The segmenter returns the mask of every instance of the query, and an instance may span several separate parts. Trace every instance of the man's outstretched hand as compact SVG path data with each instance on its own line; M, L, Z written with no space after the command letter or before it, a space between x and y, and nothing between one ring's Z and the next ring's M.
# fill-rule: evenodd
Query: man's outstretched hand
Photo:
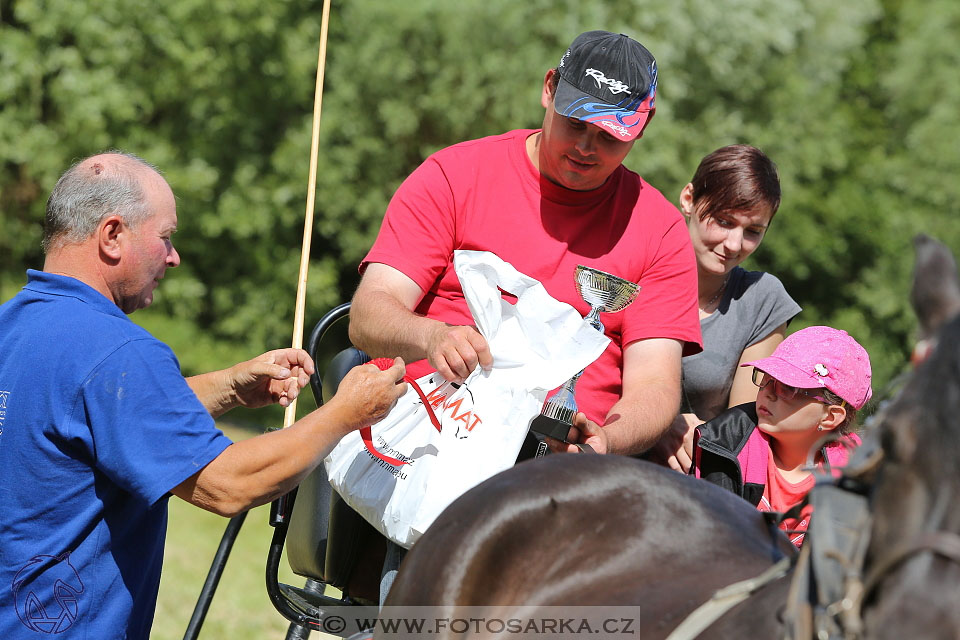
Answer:
M263 407L272 404L279 404L286 407L299 395L300 390L308 384L310 375L315 371L314 364L308 353L302 349L287 348L269 351L253 359L239 363L226 370L230 378L230 384L236 405L251 408Z
M399 357L394 360L379 358L365 364L353 367L339 384L336 394L324 407L335 416L331 421L344 434L356 429L372 425L385 417L398 400L407 391L407 383L403 381L405 373L405 362Z

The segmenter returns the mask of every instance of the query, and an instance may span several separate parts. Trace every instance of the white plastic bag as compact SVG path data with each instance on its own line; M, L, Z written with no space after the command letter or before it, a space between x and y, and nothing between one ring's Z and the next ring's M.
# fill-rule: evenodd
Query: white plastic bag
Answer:
M324 461L330 482L347 503L385 535L405 548L412 545L446 506L476 484L513 465L530 423L539 412L547 394L600 356L610 340L588 325L574 308L551 297L539 282L520 273L491 252L457 251L453 263L478 330L488 341L493 357L493 370L485 372L478 367L458 389L434 372L417 380L443 430L438 432L430 420L428 409L412 386L386 417L372 428L373 446L381 453L403 463L395 466L369 452L357 431L346 436ZM518 297L515 305L501 298L500 289Z

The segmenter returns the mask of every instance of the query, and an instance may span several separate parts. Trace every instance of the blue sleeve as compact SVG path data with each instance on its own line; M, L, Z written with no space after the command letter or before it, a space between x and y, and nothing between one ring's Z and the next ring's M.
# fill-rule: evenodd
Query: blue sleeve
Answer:
M84 382L76 410L85 412L84 421L89 426L93 447L94 465L120 487L151 505L217 457L231 442L215 425L214 421L182 376L177 359L166 345L153 339L127 341L100 362Z

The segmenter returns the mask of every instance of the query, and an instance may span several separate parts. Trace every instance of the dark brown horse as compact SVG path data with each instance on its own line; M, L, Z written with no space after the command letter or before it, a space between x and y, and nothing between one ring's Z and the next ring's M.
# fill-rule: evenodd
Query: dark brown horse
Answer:
M884 413L878 432L885 457L875 480L872 536L866 562L868 566L882 566L883 574L878 569L874 593L866 594L864 619L868 638L960 638L960 504L960 316L960 288L953 256L940 244L922 235L916 239L917 257L912 299L920 320L922 340L935 346L894 403Z
M405 559L386 605L487 605L491 615L506 615L510 605L549 607L569 605L635 605L637 618L645 621L646 638L664 637L719 587L759 574L783 557L794 555L793 545L753 507L735 495L710 484L646 462L623 457L572 454L525 462L487 481L459 499L439 517ZM776 611L770 611L766 625L776 625Z
M884 407L864 437L880 444L855 477L841 481L864 494L864 527L850 527L870 534L865 559L828 550L823 561L841 569L833 586L809 581L813 528L799 562L788 540L747 502L714 486L643 461L613 456L556 455L518 465L469 491L446 510L407 555L386 606L439 605L446 616L487 611L501 618L522 607L528 617L532 607L629 605L639 623L634 638L664 638L722 587L758 576L788 557L789 573L770 580L689 638L811 638L813 624L796 620L818 613L836 623L832 637L905 638L960 638L960 420L960 318L955 317L940 330L939 345L917 370L896 400ZM943 264L945 248L919 239L917 280L925 286L928 305L947 319L958 311L955 268L938 284L924 277L929 264ZM836 600L816 605L816 592L840 593Z

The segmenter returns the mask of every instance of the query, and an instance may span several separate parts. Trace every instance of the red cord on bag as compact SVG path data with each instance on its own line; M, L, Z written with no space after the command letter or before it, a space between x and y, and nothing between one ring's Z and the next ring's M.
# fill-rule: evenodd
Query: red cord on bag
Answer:
M394 359L381 357L372 359L367 363L377 366L382 372L392 367L394 363Z
M399 466L410 463L387 455L377 451L373 444L371 427L367 426L360 429L360 435L368 451L377 458L394 466ZM439 433L442 429L441 424L437 418L430 403L421 389L414 379L410 376L405 374L402 379L410 384L421 399L431 422ZM372 364L378 367L381 371L385 371L393 366L394 360L390 358L385 358L381 357L370 360L367 364Z

